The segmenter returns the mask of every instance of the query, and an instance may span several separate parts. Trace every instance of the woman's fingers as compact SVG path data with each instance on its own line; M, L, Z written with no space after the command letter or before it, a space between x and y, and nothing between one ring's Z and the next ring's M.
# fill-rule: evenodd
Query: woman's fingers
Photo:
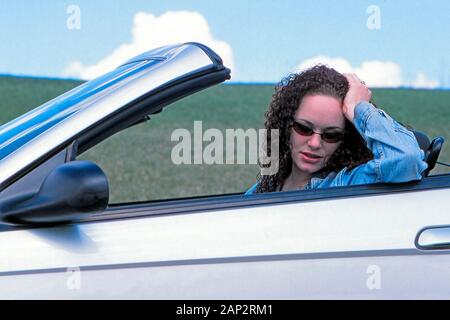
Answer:
M352 74L346 73L344 74L343 74L346 78L349 83L350 87L354 82L354 78Z
M353 74L353 76L355 80L356 83L365 85L365 83L355 74Z
M354 80L354 84L358 86L366 86L365 82L360 79L356 74L352 74L353 80Z
M359 78L356 74L352 73L346 73L348 74L344 74L344 75L347 79L350 85L362 86L366 86L366 83Z

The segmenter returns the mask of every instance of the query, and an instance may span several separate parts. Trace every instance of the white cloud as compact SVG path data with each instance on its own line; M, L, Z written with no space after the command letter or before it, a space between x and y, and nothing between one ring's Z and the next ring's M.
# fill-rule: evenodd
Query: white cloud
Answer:
M424 73L420 72L419 72L416 77L416 78L412 84L412 87L417 88L429 88L429 89L438 87L439 86L439 82L437 81L428 79L426 75Z
M296 69L297 72L321 63L333 68L342 73L354 73L369 86L374 87L397 87L402 85L401 69L399 65L393 62L387 61L378 61L376 60L363 62L360 66L354 67L344 58L332 58L325 56L317 56L303 61Z
M439 82L434 80L428 79L426 75L422 72L418 72L416 78L413 82L406 81L402 78L402 74L400 66L394 62L386 61L365 61L359 66L352 66L345 58L332 58L325 56L316 56L304 61L297 67L295 71L300 71L321 63L333 68L342 73L353 73L357 74L359 78L365 81L368 86L373 87L398 87L403 86L417 88L435 88L439 86Z
M70 76L80 77L82 74L85 68L80 61L76 61L74 62L73 62L66 67L63 73L64 76L67 76L72 77Z
M115 68L127 60L141 53L151 49L170 44L186 42L199 42L208 46L219 54L227 67L234 71L233 51L230 45L226 42L215 39L211 32L207 21L200 13L188 11L169 11L157 17L149 13L142 12L138 12L134 17L131 42L123 44L97 63L92 65L85 66L79 61L74 61L65 68L63 72L64 76L76 77L84 79L92 79L105 73Z

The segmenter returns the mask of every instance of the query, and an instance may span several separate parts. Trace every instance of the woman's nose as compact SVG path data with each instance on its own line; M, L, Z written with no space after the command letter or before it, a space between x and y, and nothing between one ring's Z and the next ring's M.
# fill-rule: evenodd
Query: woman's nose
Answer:
M308 145L311 147L315 148L319 148L321 145L321 136L319 134L315 133L313 133L310 137L308 141Z

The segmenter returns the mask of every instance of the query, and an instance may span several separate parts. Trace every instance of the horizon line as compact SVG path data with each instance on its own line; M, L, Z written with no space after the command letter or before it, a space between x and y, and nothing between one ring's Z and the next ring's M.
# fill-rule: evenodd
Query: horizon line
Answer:
M28 75L7 73L0 73L0 77L6 77L23 78L30 79L47 80L70 81L85 82L90 80L85 80L77 78L49 76L32 75ZM404 86L399 86L397 87L370 87L376 89L399 89L422 90L429 90L446 91L450 90L450 87L441 86L433 88L422 87ZM275 86L280 82L256 81L228 81L221 84L228 85L268 85Z

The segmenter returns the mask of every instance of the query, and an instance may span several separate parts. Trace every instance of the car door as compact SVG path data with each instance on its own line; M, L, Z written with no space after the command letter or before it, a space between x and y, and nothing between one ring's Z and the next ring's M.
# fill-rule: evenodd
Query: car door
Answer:
M250 196L232 195L113 206L99 216L68 225L50 228L5 229L0 232L0 246L1 276L0 298L139 298L162 299L262 299L337 298L448 298L449 243L444 231L439 247L434 236L416 239L423 228L449 225L448 206L450 176L445 175L425 178L423 182L398 185L359 186ZM418 250L415 242L422 242L423 248Z

